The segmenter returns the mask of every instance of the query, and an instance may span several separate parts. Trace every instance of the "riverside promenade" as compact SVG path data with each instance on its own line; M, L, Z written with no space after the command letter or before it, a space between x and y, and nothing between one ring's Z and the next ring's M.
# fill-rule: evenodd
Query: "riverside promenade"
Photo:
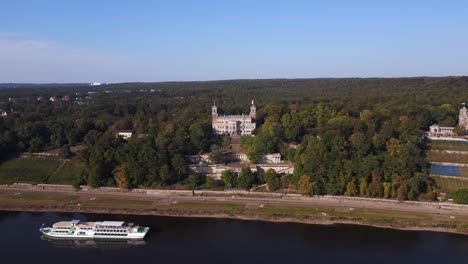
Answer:
M91 188L87 186L83 186L77 191L72 185L26 184L13 184L9 185L0 185L0 193L9 193L13 195L21 195L22 193L51 194L55 193L73 195L85 199L101 198L150 201L154 203L169 204L182 202L187 203L211 204L222 203L240 204L247 206L259 206L270 205L304 207L321 207L343 209L347 210L364 209L379 211L385 211L414 213L430 215L444 215L452 217L459 216L468 217L468 205L462 205L449 202L430 202L402 201L387 199L381 199L327 195L321 196L306 197L296 194L240 191L241 190L227 191L197 190L167 190L145 189L132 189L128 190L124 189L104 187L98 188Z

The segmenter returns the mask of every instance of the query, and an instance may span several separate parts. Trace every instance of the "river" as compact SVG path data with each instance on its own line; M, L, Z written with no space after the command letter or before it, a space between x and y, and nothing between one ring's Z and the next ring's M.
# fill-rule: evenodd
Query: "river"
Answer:
M454 234L413 231L403 231L351 225L335 225L331 226L222 219L186 218L147 216L109 215L65 213L0 212L0 241L1 263L79 263L83 264L100 263L124 263L128 264L147 263L267 263L271 264L280 263L413 263L438 263L443 264L468 263L468 236ZM91 221L110 220L126 221L150 227L150 232L144 241L125 241L49 240L42 238L38 230L42 224L50 225L57 221L76 219Z

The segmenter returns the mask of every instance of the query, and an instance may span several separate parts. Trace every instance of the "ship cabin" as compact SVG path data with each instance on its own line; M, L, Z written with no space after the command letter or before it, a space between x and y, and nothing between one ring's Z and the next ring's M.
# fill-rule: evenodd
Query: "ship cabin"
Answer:
M53 233L62 234L67 234L74 225L75 224L71 222L73 221L60 221L62 222L58 222L54 224L53 225Z
M105 221L101 222L96 222L95 225L95 234L93 235L100 236L127 236L129 232L128 233L129 229L134 225L131 223L127 223L120 221Z

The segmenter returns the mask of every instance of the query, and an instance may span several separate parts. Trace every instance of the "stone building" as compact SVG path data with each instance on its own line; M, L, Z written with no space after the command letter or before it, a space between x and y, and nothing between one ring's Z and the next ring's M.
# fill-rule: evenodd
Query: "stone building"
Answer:
M214 134L223 135L251 135L253 130L257 127L254 121L256 117L256 108L252 99L252 104L250 108L250 112L248 115L244 114L238 115L227 115L220 116L217 111L217 106L214 104L212 107L212 128Z
M452 136L456 136L455 131L454 133L455 127L451 127L441 126L434 124L429 127L429 136L448 136L448 137ZM465 105L465 103L461 104L463 105L459 112L459 120L458 125L463 128L464 128L465 131L468 131L468 110Z

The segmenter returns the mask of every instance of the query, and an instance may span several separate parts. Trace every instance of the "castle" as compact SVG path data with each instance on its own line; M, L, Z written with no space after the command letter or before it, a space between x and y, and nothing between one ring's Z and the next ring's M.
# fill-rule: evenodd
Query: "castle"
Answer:
M256 118L256 108L252 99L252 104L250 108L250 113L247 115L244 114L238 115L219 116L217 110L215 102L212 107L212 125L213 133L219 135L251 135L256 126L255 122L252 120Z
M429 126L429 136L456 136L455 131L455 127L450 127L440 126L436 124ZM468 132L468 110L465 105L465 103L461 104L463 105L459 112L459 120L458 125L465 130L465 133Z

